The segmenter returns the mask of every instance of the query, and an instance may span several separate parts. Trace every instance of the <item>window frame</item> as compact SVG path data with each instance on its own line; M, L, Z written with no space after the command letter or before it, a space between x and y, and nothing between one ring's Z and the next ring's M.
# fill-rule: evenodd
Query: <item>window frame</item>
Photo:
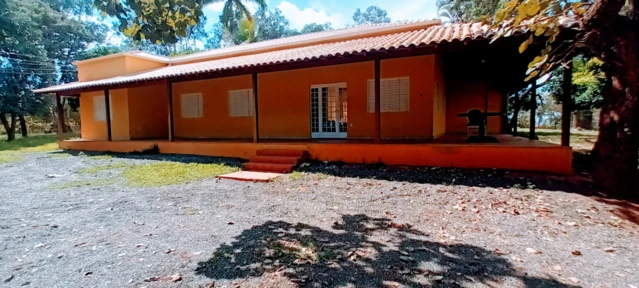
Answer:
M182 119L192 119L203 118L203 94L200 92L196 92L194 93L184 93L180 94L180 115ZM187 113L190 111L186 110L185 109L186 104L185 106L186 101L185 97L192 97L195 96L197 100L197 113L192 115Z

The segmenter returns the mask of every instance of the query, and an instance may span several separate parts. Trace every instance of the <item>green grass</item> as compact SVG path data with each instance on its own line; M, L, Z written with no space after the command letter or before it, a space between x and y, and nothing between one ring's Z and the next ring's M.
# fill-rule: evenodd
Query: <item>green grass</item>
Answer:
M78 170L78 173L96 173L101 171L110 170L128 167L131 166L124 163L112 163L114 164L102 165L94 166L85 168Z
M122 174L127 181L127 185L138 187L154 187L172 185L201 180L214 177L223 174L234 172L239 168L227 166L223 164L206 164L188 163L190 164L171 162L162 162L158 163L132 166L124 170Z
M294 171L289 175L289 179L293 181L296 181L300 180L304 178L306 174L303 172L298 171Z
M115 178L106 178L104 179L82 180L71 181L69 182L58 183L50 186L51 189L61 190L66 189L83 187L88 186L95 187L99 187L108 186L116 183L119 181Z
M104 155L88 155L86 156L93 160L104 160L113 159L113 156L111 155L106 154Z
M23 158L23 153L38 152L52 151L60 149L57 143L57 135L53 134L45 134L43 135L35 135L27 137L20 137L13 141L6 141L6 135L2 136L0 142L0 164L18 161ZM69 136L73 136L76 134L69 134Z

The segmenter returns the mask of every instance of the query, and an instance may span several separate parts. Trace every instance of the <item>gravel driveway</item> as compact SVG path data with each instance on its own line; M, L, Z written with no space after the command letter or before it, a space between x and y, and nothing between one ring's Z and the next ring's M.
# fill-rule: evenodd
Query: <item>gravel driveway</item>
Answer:
M412 169L329 165L317 163L270 183L252 183L212 179L166 187L138 188L128 186L120 175L125 165L153 163L159 161L210 161L210 158L169 156L103 157L57 153L30 153L21 161L0 166L0 287L421 287L639 287L639 219L637 205L600 197L585 184L572 178L493 171L465 171L450 169ZM90 173L79 173L82 169L110 164L113 168Z

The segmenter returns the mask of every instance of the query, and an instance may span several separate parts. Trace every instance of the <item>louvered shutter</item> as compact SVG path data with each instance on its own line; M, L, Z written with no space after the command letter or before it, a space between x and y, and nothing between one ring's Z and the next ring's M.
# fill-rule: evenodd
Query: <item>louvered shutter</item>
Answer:
M105 96L103 95L101 96L94 96L93 98L94 112L94 120L97 121L106 121L106 115Z
M403 111L401 112L409 111L410 109L410 83L409 78L400 78L398 79L399 91L399 109L396 111Z
M231 90L228 92L229 102L229 117L239 117L252 116L254 111L253 104L254 103L253 96L253 89L246 89L242 90Z
M201 93L190 93L186 94L180 94L181 114L182 118L199 118L203 117L203 101Z

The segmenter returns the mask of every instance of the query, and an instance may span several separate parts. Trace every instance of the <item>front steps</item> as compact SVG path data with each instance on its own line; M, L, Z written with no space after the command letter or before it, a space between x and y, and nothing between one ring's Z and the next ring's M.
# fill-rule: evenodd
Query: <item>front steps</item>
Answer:
M256 151L256 156L252 157L249 162L243 164L242 169L244 171L273 172L271 173L289 173L297 166L301 164L307 157L307 151L300 150L278 149L264 149Z

